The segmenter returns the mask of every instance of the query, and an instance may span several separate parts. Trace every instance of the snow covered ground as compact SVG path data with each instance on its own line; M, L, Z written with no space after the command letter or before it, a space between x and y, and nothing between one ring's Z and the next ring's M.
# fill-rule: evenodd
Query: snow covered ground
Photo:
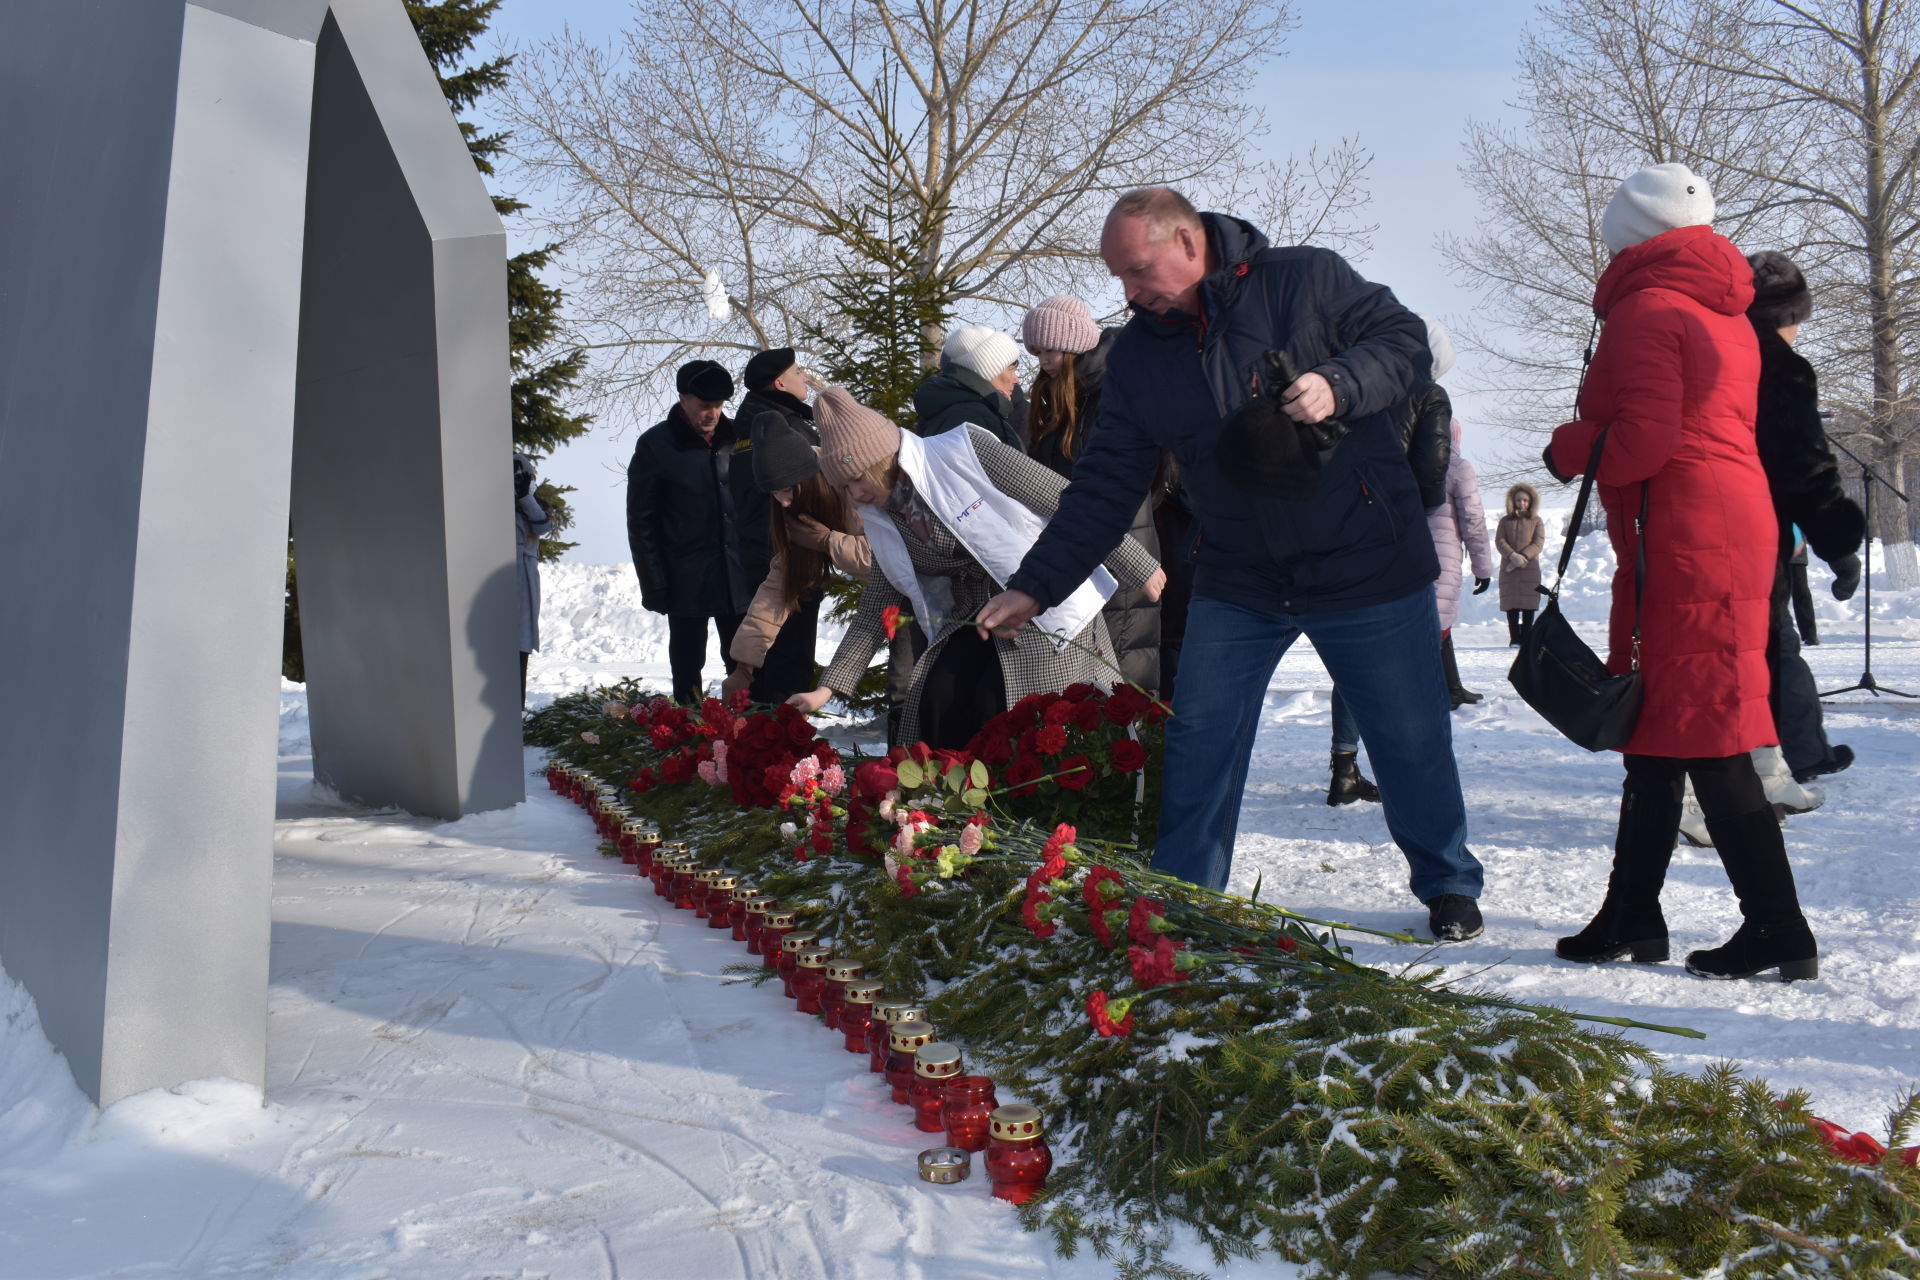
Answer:
M917 1182L912 1155L927 1144L853 1057L771 991L723 985L738 948L671 912L596 855L586 819L541 788L518 809L443 823L345 808L312 785L303 691L284 693L267 1094L216 1081L139 1096L95 1116L44 1039L22 989L0 977L0 1280L246 1276L320 1280L624 1277L631 1280L1097 1277L1111 1272L1093 1259L1059 1260L976 1180L946 1189ZM1488 699L1454 717L1477 852L1488 865L1487 936L1438 957L1494 991L1706 1030L1707 1042L1644 1037L1679 1067L1732 1058L1784 1087L1805 1087L1829 1119L1882 1132L1889 1101L1920 1073L1920 702L1850 695L1829 706L1828 727L1861 761L1827 783L1827 807L1789 821L1788 842L1824 959L1818 983L1707 984L1670 965L1584 969L1552 960L1552 938L1581 924L1601 893L1617 800L1619 763L1569 748L1507 690L1505 629L1487 596L1471 600L1456 637L1465 679ZM1327 680L1310 649L1289 656L1270 689L1243 820L1235 882L1314 914L1403 928L1420 920L1377 807L1326 808ZM639 610L630 569L564 565L550 570L535 689L548 695L619 674L665 678L663 626ZM1714 944L1736 925L1735 905L1713 852L1682 847L1665 898L1677 948ZM1920 600L1892 592L1876 597L1875 668L1884 683L1920 692ZM1808 652L1824 688L1860 675L1860 602L1836 604L1818 583L1825 644ZM1599 620L1606 561L1580 560L1573 616ZM1364 957L1404 964L1412 949L1361 944ZM1227 1276L1285 1276L1263 1263Z

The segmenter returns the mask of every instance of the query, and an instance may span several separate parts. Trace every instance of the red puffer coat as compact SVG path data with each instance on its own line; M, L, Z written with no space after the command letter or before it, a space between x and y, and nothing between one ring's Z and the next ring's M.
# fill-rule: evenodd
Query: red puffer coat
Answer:
M1769 488L1754 445L1759 353L1745 310L1753 298L1751 267L1736 247L1708 227L1687 227L1665 233L1618 254L1597 285L1594 308L1605 324L1580 400L1581 419L1558 427L1549 450L1551 465L1563 478L1584 472L1598 430L1610 427L1596 483L1619 566L1613 583L1609 667L1617 673L1628 670L1635 605L1636 520L1644 485L1651 483L1641 663L1645 686L1643 710L1626 752L1665 757L1725 757L1778 741L1768 704L1767 640L1774 528Z

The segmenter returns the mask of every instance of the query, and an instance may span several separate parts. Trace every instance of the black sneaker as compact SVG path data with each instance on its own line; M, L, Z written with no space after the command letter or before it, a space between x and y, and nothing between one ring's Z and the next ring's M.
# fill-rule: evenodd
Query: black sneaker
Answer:
M1428 901L1430 930L1435 939L1445 942L1463 941L1479 936L1484 930L1481 914L1474 899L1460 894L1442 894Z
M1818 777L1832 774L1847 770L1856 759L1850 745L1838 744L1832 747L1830 755L1827 760L1805 770L1794 772L1792 776L1795 781L1802 784L1807 783Z

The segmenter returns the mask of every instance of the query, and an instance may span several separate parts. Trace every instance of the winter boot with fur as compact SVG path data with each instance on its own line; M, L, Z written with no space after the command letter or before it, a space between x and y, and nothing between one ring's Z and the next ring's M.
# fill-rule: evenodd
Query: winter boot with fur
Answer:
M1452 708L1457 709L1463 705L1477 703L1483 699L1483 695L1466 689L1461 681L1454 648L1450 635L1443 636L1442 647L1443 666L1449 689Z
M1679 801L1677 786L1649 785L1630 776L1625 783L1613 865L1605 899L1594 919L1576 935L1559 939L1555 949L1560 958L1587 963L1607 962L1627 957L1642 963L1660 962L1669 958L1668 930L1658 901L1675 844Z
M1803 814L1817 809L1825 801L1821 789L1804 785L1794 779L1780 746L1767 746L1753 749L1751 756L1769 802L1782 815Z
M1359 801L1378 802L1381 797L1377 787L1360 772L1357 762L1357 753L1349 751L1334 751L1331 757L1331 780L1325 802L1330 806L1344 805Z

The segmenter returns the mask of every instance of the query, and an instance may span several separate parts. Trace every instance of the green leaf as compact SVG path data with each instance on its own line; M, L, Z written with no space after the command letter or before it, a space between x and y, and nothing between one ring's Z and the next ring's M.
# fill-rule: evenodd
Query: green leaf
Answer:
M965 788L965 772L960 765L956 763L948 769L943 780L945 785L949 791L957 795Z
M987 767L983 762L976 760L971 763L968 772L968 777L972 787L976 789L984 789L988 787L990 782L990 773Z
M964 805L970 809L977 809L985 803L988 797L987 791L976 786L963 792L961 799Z
M896 774L902 790L916 789L922 786L926 780L925 774L921 765L911 759L901 760L896 769Z

